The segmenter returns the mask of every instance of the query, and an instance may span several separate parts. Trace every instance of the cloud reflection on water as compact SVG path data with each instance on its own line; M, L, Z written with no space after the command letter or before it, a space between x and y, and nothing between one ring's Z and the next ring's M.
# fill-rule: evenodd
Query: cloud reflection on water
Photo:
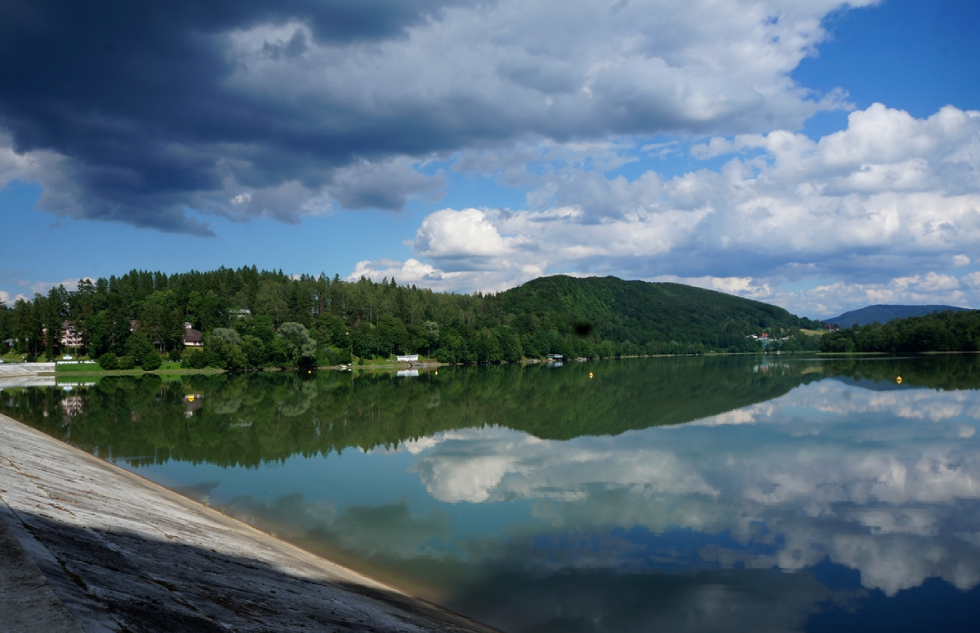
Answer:
M575 566L618 568L639 557L650 559L671 548L672 534L684 529L711 535L728 534L739 547L714 544L700 548L701 565L792 570L814 566L824 559L861 571L861 585L892 594L938 576L964 591L980 583L980 454L974 437L980 405L980 393L918 390L870 391L831 379L799 388L782 398L678 427L646 429L609 437L583 437L567 442L541 441L519 431L490 427L439 434L426 440L426 447L417 454L414 470L431 496L446 503L492 503L520 499L536 501L533 514L546 534L588 535L601 551L590 556L554 557L521 533L532 528L522 526L507 540L467 544L485 560L501 557L534 565L575 560ZM610 531L640 529L658 537L627 550Z

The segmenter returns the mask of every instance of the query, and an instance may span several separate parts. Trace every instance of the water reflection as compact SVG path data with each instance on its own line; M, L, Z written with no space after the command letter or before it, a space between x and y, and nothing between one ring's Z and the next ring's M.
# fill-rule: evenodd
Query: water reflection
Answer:
M958 357L832 361L732 358L597 363L551 370L510 367L439 372L409 379L325 374L307 380L290 374L198 378L177 382L113 380L72 392L70 406L59 389L5 390L6 412L194 496L205 495L231 513L508 631L767 630L874 630L911 604L944 605L947 631L978 616L980 573L980 390L978 358ZM916 631L914 613L899 622Z

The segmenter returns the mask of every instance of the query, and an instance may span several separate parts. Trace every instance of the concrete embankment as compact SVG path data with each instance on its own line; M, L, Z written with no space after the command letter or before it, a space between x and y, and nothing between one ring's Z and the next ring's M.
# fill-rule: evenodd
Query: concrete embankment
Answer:
M400 632L449 631L487 633L493 630L414 598L292 546L8 418L0 414L0 630L32 632L175 631L359 631Z
M0 364L0 379L7 378L19 378L41 374L54 373L56 370L56 363L4 363Z

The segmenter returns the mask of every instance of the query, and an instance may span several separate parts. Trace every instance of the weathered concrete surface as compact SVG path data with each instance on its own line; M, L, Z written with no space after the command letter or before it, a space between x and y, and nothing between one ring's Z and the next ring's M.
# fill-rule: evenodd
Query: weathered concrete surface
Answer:
M0 376L0 390L12 388L57 386L55 375L45 376L27 374L18 376Z
M0 415L0 515L51 589L84 632L123 631L362 631L395 632L452 631L489 633L490 629L411 597L299 549ZM43 588L40 580L16 554L0 556L0 588L19 583L19 578ZM39 593L36 602L19 604L64 628L72 632L66 613ZM60 630L56 628L4 628L0 619L0 630ZM7 553L9 539L1 545Z
M34 375L41 373L52 373L56 371L56 363L4 363L0 364L0 378L9 377L16 377Z
M38 567L4 521L0 519L0 631L28 633L83 633L78 623L55 594ZM0 504L0 512L11 514L5 505Z

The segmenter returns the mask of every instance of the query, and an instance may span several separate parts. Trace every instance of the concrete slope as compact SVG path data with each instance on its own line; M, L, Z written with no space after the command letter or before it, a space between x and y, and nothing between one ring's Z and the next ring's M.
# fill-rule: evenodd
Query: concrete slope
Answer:
M75 619L56 595L40 570L17 539L7 522L0 520L0 631L8 633L83 633ZM9 508L0 503L0 514L10 514Z
M0 378L11 377L19 377L35 375L41 373L52 373L56 371L56 363L4 363L0 364Z
M64 628L8 629L0 620L0 630L73 631L74 625L89 633L107 631L243 631L365 631L418 633L430 631L489 632L493 630L414 598L281 541L8 418L0 414L0 518L15 536L4 541L5 556L0 558L0 612L17 606L37 621L44 617ZM28 604L6 589L18 585L18 578L33 578L34 587L47 585L52 593ZM44 578L33 575L23 559L6 556L10 542L17 542Z

